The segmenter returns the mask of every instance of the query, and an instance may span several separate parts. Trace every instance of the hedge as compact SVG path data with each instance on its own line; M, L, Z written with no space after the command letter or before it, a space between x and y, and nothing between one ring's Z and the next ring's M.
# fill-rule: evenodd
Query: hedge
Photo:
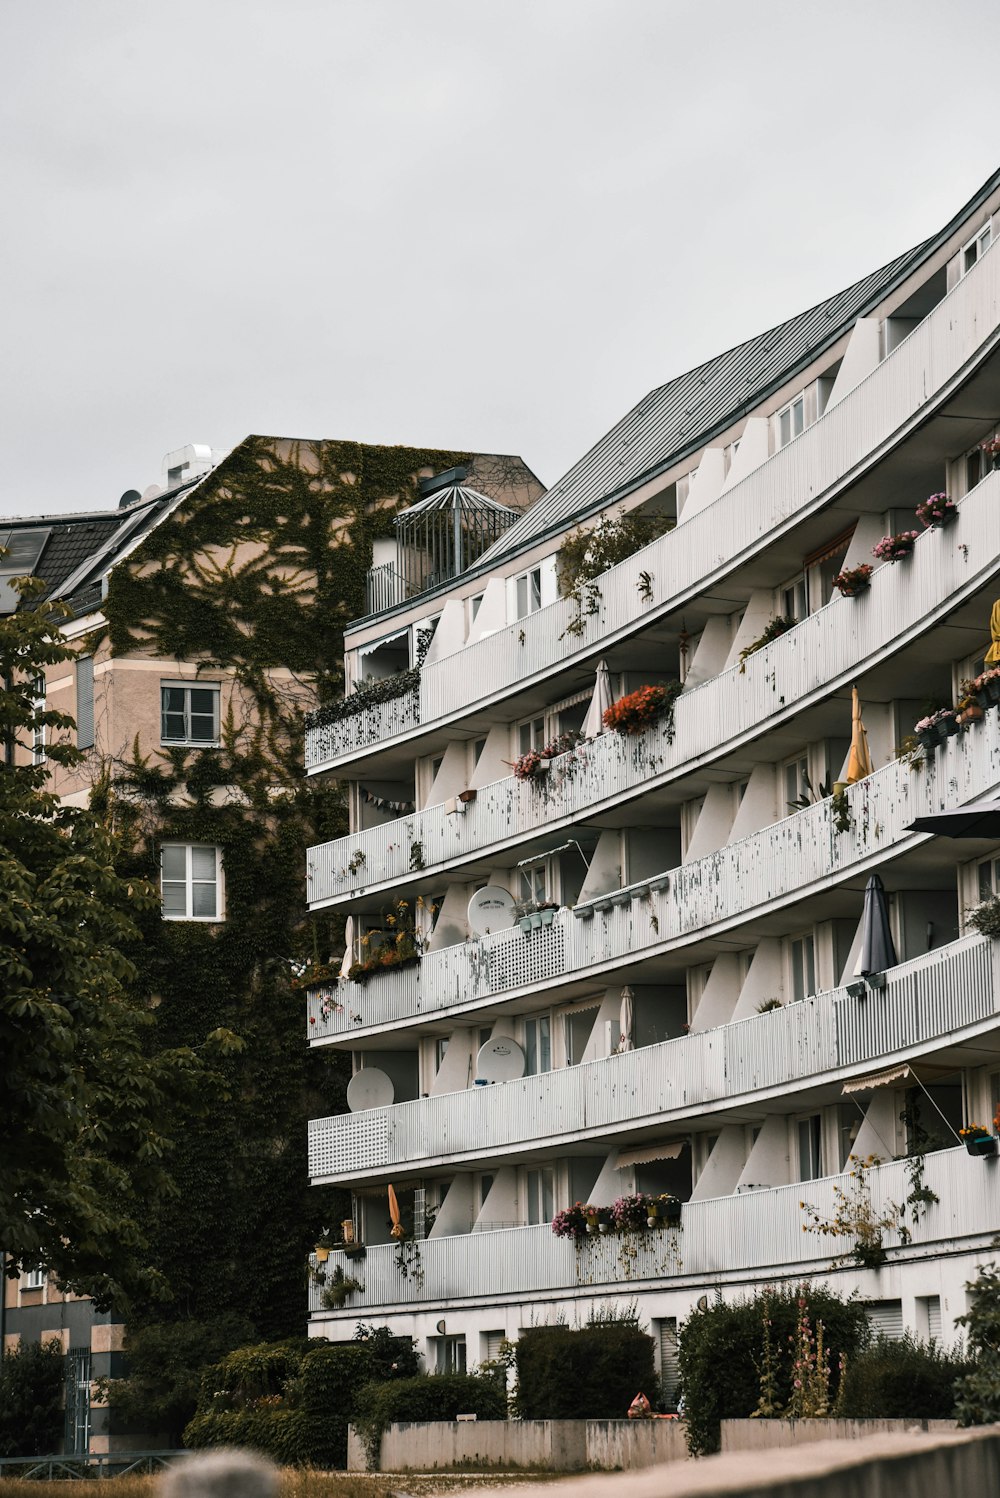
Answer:
M653 1339L631 1321L610 1321L576 1330L561 1325L532 1327L523 1332L514 1349L517 1376L516 1413L526 1419L585 1419L624 1418L635 1395L641 1391L654 1401L658 1392Z
M312 1417L303 1410L261 1407L252 1409L210 1411L196 1414L184 1431L185 1445L193 1449L218 1446L250 1449L266 1455L280 1465L305 1465L314 1463L314 1434Z
M955 1414L955 1380L971 1371L973 1365L968 1360L945 1351L934 1343L924 1344L907 1334L901 1341L880 1336L866 1349L847 1364L835 1413L846 1418L949 1419Z
M458 1414L471 1413L484 1420L500 1420L507 1418L507 1398L503 1377L494 1372L475 1374L425 1375L385 1382L372 1382L360 1390L355 1401L354 1424L365 1445L368 1469L377 1471L382 1433L390 1424L401 1422L452 1421Z
M776 1403L786 1407L791 1395L791 1352L799 1311L799 1297L804 1294L812 1326L822 1320L830 1370L830 1399L835 1401L839 1385L839 1359L845 1353L849 1364L870 1338L868 1322L861 1302L843 1300L827 1290L806 1286L771 1291L768 1295L731 1303L719 1300L703 1309L695 1309L679 1331L679 1360L688 1444L692 1455L704 1455L719 1451L721 1418L747 1418L756 1411L761 1395L761 1371L764 1366L764 1318L766 1305L771 1323Z

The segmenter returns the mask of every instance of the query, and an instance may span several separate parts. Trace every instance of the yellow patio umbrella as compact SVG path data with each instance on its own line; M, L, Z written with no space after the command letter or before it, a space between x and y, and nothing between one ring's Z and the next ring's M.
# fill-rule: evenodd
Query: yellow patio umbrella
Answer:
M990 647L985 657L985 664L990 665L1000 663L1000 600L996 600L992 608L990 626L992 639Z
M847 784L855 783L873 773L873 765L861 713L861 706L857 686L852 687L852 734L850 751L845 779Z
M402 1226L400 1212L396 1195L391 1182L388 1186L388 1201L390 1217L392 1222L392 1227L389 1235L396 1239L402 1239L405 1235L405 1231Z

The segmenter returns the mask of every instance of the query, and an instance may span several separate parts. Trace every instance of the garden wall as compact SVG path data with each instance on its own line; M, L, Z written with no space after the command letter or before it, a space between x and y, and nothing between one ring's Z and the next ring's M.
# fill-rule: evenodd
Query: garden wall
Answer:
M580 1471L589 1467L608 1470L638 1468L688 1457L682 1423L668 1420L516 1421L402 1422L389 1425L382 1437L380 1467L382 1471L428 1471L460 1466L470 1467ZM352 1426L348 1441L348 1471L364 1471L366 1464L364 1448Z
M918 1431L936 1433L955 1431L958 1424L953 1420L870 1419L808 1419L792 1420L770 1419L723 1419L721 1423L721 1449L723 1453L739 1451L768 1450L832 1440L856 1440L878 1435L904 1434Z

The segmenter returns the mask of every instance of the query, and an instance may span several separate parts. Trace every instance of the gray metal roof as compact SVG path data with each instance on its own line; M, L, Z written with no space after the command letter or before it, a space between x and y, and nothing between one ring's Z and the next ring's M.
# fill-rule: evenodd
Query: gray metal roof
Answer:
M835 296L708 361L650 392L509 529L483 556L480 563L493 562L532 543L544 533L582 519L699 448L715 433L726 429L838 338L920 260L932 241L926 241Z

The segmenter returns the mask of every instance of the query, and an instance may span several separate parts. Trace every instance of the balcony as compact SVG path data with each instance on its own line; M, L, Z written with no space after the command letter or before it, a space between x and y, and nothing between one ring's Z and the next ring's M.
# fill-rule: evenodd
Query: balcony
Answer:
M602 602L599 614L584 617L581 635L565 636L574 608L564 599L424 667L420 677L418 716L394 732L401 735L438 720L447 721L543 678L558 665L588 660L652 620L678 609L771 543L775 537L824 504L875 461L944 398L980 351L995 342L1000 321L1000 257L993 248L873 372L813 425L704 510L605 574L600 583ZM315 771L370 752L386 737L374 719L359 725L336 724L336 731L307 748L308 762ZM642 573L651 575L652 600L640 603Z
M310 1286L310 1312L324 1319L358 1320L358 1316L430 1305L484 1304L558 1291L609 1291L621 1295L623 1280L636 1290L702 1282L725 1283L797 1269L804 1274L824 1271L836 1253L850 1250L850 1240L825 1240L803 1231L802 1195L822 1213L832 1216L835 1209L834 1189L845 1177L835 1177L685 1204L680 1233L664 1230L634 1235L623 1254L621 1238L589 1238L577 1250L571 1241L554 1237L548 1225L428 1239L419 1244L421 1273L404 1275L397 1266L395 1245L369 1247L363 1266L364 1287L339 1314L320 1310L320 1286ZM925 1182L939 1198L912 1228L912 1246L897 1251L900 1256L925 1252L928 1245L966 1239L986 1247L1000 1217L1000 1171L956 1148L926 1156ZM869 1172L876 1214L884 1203L903 1201L910 1190L905 1161L893 1161ZM347 1274L358 1276L358 1263L332 1252L326 1267L329 1273L339 1264ZM895 1236L887 1233L886 1245L894 1256Z
M377 975L365 986L346 984L336 992L340 1008L322 1013L323 997L310 996L308 1030L311 1040L335 1039L434 1015L463 1012L499 993L533 988L584 973L591 977L735 926L751 917L800 901L830 883L847 880L928 840L926 835L906 832L913 819L982 797L1000 784L1000 713L992 711L970 730L946 741L919 773L897 760L847 790L852 826L838 833L830 798L717 851L651 880L558 913L551 925L527 938L515 929L425 955L419 965L398 974Z
M486 1087L312 1121L309 1126L309 1171L314 1182L345 1182L400 1168L407 1173L425 1164L506 1156L525 1149L556 1148L571 1140L597 1139L658 1124L667 1128L707 1109L723 1111L776 1091L782 1095L851 1073L864 1063L903 1059L928 1050L945 1035L951 1045L993 1021L1000 1008L996 944L975 935L890 970L884 991L854 999L843 988L736 1023L576 1066Z
M969 598L1000 570L1000 474L992 474L961 502L959 519L945 531L925 531L908 561L878 567L870 591L857 600L839 597L745 661L677 698L673 744L658 728L630 739L606 732L555 762L544 783L522 782L510 777L479 789L476 800L457 814L440 805L309 850L308 900L314 907L354 897L362 887L376 892L412 878L412 848L419 843L425 868L444 869L595 814L733 751L743 742L801 712L803 708L854 681L879 660L900 650ZM382 705L380 723L387 721L396 701ZM350 720L360 727L369 718Z

